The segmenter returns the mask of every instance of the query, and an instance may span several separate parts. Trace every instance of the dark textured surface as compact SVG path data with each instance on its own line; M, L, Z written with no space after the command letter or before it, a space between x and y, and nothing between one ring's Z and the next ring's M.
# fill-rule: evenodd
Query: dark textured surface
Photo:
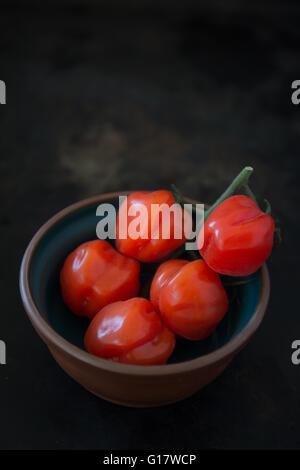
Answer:
M201 9L176 7L144 10L119 6L112 11L95 6L59 7L46 10L8 8L2 10L0 20L0 78L7 83L7 105L0 107L1 225L0 279L1 295L0 338L7 342L8 364L0 367L0 449L130 448L300 448L299 426L300 422L300 368L291 364L291 342L300 338L298 294L299 286L299 224L298 220L300 108L291 104L291 82L299 78L300 9L296 2L273 3L271 9L260 2L227 2L226 7L215 1ZM255 166L253 186L259 196L269 199L284 229L284 243L274 254L270 263L272 294L267 316L258 333L220 378L195 396L181 403L163 408L139 410L120 408L93 397L63 373L33 330L23 311L17 289L18 270L25 247L38 227L58 210L83 197L111 190L166 188L173 182L188 196L212 202L245 163Z

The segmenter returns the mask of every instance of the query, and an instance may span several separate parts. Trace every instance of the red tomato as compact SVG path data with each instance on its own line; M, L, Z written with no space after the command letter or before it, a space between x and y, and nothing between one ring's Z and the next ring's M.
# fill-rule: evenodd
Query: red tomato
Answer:
M151 284L150 293L150 299L153 305L158 312L160 310L159 305L159 300L161 292L162 287L165 285L179 272L180 268L189 263L188 261L180 259L175 259L167 261L160 265Z
M195 340L203 339L210 335L224 316L228 309L228 300L226 292L217 273L210 269L203 260L198 260L191 262L180 260L170 260L162 264L158 269L152 282L150 293L150 299L156 307L158 306L164 323L173 332L188 339Z
M103 240L96 240L84 243L74 250L66 259L60 274L60 280L63 299L72 312L80 316L86 316L91 319L102 308L112 302L128 299L137 295L140 287L139 276L140 266L138 261L129 258L119 253L107 242Z
M115 302L103 308L93 319L86 333L84 340L86 348L90 353L100 357L131 364L148 365L162 364L166 362L175 347L175 336L163 326L160 317L149 300L142 298L133 298L126 301Z
M248 197L240 195L230 197L217 206L207 219L204 225L204 244L200 251L207 264L214 270L219 273L234 276L243 276L248 275L256 271L266 260L269 256L273 246L274 222L273 218L269 215L262 212L254 201Z
M127 212L125 203L122 204L119 210L117 219L116 242L117 249L122 253L128 256L133 257L143 262L155 262L160 261L166 258L177 248L185 242L186 238L184 232L184 220L192 226L190 214L183 210L179 204L174 205L175 215L169 208L175 204L174 197L171 192L164 190L160 190L150 193L143 191L135 192L128 196L127 201ZM119 236L120 220L121 216L123 220L127 220L127 231L123 239ZM130 232L130 227L135 228L138 233L135 238ZM141 206L146 207L146 213L141 212ZM160 214L158 206L164 204ZM170 217L165 217L169 211ZM180 238L175 238L181 234ZM152 206L156 203L156 207Z

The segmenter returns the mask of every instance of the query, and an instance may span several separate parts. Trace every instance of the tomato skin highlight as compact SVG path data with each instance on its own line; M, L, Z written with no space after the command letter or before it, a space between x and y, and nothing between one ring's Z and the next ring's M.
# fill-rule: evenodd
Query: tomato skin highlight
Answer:
M246 196L239 195L230 197L217 206L207 219L202 230L204 230L204 242L203 246L199 248L200 253L210 267L218 273L233 276L245 276L254 273L267 259L270 255L273 245L273 238L275 226L273 218L269 215L262 212L254 201Z
M85 346L90 353L99 357L130 364L152 365L165 363L175 347L175 336L163 326L159 314L155 311L151 302L143 298L133 298L126 301L115 302L105 307L95 316L87 330L84 340Z
M175 260L170 260L163 263L159 266L155 274L155 278L153 280L151 284L150 293L150 300L157 311L159 311L159 301L161 290L179 271L182 266L188 264L188 261L180 259L173 259Z
M164 324L172 331L178 335L191 340L198 340L203 339L211 334L227 312L229 304L226 292L217 273L210 269L203 259L171 266L168 261L160 266L153 279L150 294L150 299L156 304L158 299L159 308ZM167 281L160 285L164 268L167 272ZM171 275L168 274L172 271Z
M131 259L117 252L107 241L101 240L94 240L82 244L67 256L60 274L60 281L62 294L64 301L73 313L80 316L85 316L92 319L100 309L112 302L128 299L137 295L140 287L139 274L140 270L140 266L137 260Z
M165 364L168 359L171 355L174 350L176 342L175 335L163 325L161 330L151 341L144 343L144 344L133 349L118 358L118 362L130 364L141 365L161 365Z
M191 221L191 217L189 213L183 210L179 204L175 205L176 213L176 218L171 212L169 224L163 226L162 219L153 206L153 218L151 215L151 206L155 204L160 205L164 204L166 209L176 204L172 193L166 190L159 190L150 193L145 191L138 191L131 194L127 197L127 211L124 202L120 207L117 218L116 235L116 247L122 253L143 262L157 262L165 259L175 250L185 242L186 238L184 232L184 220ZM129 230L130 224L141 214L138 210L142 204L147 210L147 214L140 216L141 222L138 226L139 236L135 239L130 235ZM119 232L121 218L127 221L127 229L126 238L121 238ZM170 236L167 238L163 238L163 227L170 229ZM181 225L182 238L175 238L176 231ZM157 238L151 238L151 225L152 224ZM129 215L129 211L136 210L138 215Z

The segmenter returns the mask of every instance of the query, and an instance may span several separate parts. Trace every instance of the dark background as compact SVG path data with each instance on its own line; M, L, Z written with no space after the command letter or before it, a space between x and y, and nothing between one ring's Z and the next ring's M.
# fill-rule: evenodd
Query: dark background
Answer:
M291 364L291 342L300 337L299 284L299 162L300 108L291 103L291 82L300 78L300 6L296 2L225 1L146 1L70 2L1 3L0 28L0 78L7 84L7 105L0 107L0 156L1 178L0 230L1 236L0 265L1 299L0 338L7 342L7 366L0 366L0 449L55 449L242 448L300 448L300 368ZM18 271L23 253L30 239L42 223L65 206L87 196L114 190L167 188L174 182L188 196L211 203L245 164L254 165L253 187L257 194L268 199L283 228L283 243L269 262L272 290L267 316L254 338L215 382L184 402L157 409L128 409L109 404L89 394L61 370L31 326L22 307L18 291Z

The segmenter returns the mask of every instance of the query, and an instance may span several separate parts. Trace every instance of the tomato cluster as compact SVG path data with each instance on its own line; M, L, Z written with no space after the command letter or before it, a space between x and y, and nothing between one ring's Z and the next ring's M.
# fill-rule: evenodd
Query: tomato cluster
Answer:
M60 274L61 291L65 303L74 314L88 317L91 321L84 338L85 347L90 353L103 358L123 363L142 365L158 365L166 363L175 348L176 335L191 340L202 340L213 332L228 310L229 304L227 294L219 275L243 276L255 272L269 256L273 245L274 222L271 216L261 211L252 199L242 195L228 197L213 210L203 225L204 243L200 248L201 259L190 261L186 259L168 259L185 241L185 234L180 238L175 237L175 224L181 224L188 215L178 204L176 221L170 218L169 239L164 239L161 234L161 220L155 211L151 212L152 204L164 204L168 206L174 205L174 197L169 191L162 190L149 193L142 191L133 193L128 197L126 206L121 206L118 215L116 249L108 242L101 240L88 241L75 249L66 259ZM150 210L140 220L140 236L133 238L127 232L125 238L118 237L118 227L121 216L132 220L133 209L138 209L142 203ZM140 263L159 263L151 284L149 300L140 296ZM149 227L154 227L156 236L151 239Z

